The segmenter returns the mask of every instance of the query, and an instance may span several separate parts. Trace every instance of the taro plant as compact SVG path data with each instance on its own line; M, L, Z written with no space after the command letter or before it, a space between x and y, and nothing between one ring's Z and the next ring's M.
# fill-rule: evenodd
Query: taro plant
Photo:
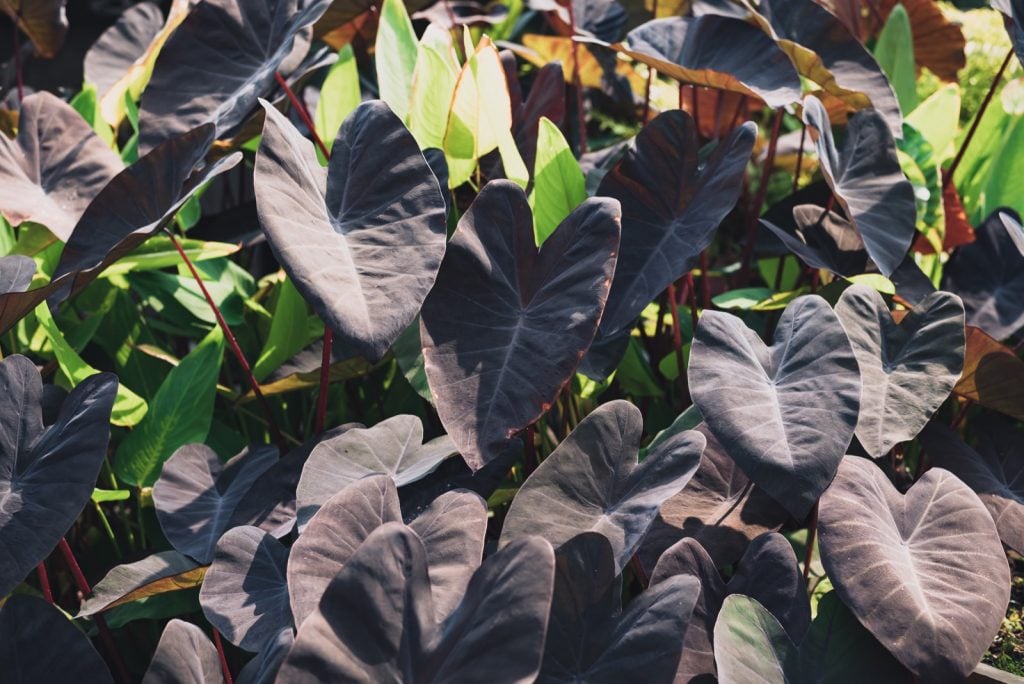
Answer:
M928 0L685 2L230 0L104 3L0 0L0 359L0 680L14 682L706 682L743 683L1008 681L1024 672L1024 439L1024 148L1020 69L1024 48L1024 3L960 10ZM1002 17L1001 54L981 61L953 17Z

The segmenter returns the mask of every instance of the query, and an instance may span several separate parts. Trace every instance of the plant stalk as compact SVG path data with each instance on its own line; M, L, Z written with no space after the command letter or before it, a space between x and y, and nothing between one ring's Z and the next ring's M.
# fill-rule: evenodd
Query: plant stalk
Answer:
M226 684L233 684L233 677L227 661L226 654L221 636L217 629L213 627L213 639L217 651L222 673Z
M755 240L757 235L758 220L765 201L769 183L769 179L774 163L784 110L780 108L775 111L773 119L771 133L757 192L751 207L747 225L747 237L744 248L739 278L739 282L743 287L748 281Z
M47 570L44 559L37 565L37 572L41 591L46 601L51 604L55 603L49 579Z
M580 75L580 69L578 56L579 44L575 39L576 33L576 25L573 5L570 0L568 7L571 37L572 71L573 87L575 91L576 104L579 133L579 155L587 154L588 149L586 127L586 116L583 108L584 104L584 98Z
M807 133L806 126L801 122L801 134L799 146L793 183L791 192L794 193L798 190L800 174L801 172Z
M684 365L678 309L679 302L674 284L669 284L668 289L668 298L669 302L672 328L673 347L677 363L677 377L680 393L680 407L687 403L689 396ZM693 290L692 283L692 275L688 274L691 294Z
M24 88L23 65L21 55L20 32L18 27L18 23L21 18L21 4L19 3L18 10L15 18L13 22L13 35L14 57L15 72L17 95L19 104L24 100Z
M813 551L816 535L818 519L818 503L816 502L811 512L808 527L808 531L806 543L803 573L803 577L805 584L809 581L810 573L810 567L813 560Z

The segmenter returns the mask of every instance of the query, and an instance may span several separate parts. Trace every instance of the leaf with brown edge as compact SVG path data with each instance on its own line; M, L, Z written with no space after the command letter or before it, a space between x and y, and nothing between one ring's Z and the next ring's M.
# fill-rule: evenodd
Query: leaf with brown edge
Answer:
M926 67L942 80L949 82L957 82L958 71L966 65L966 39L960 26L948 19L939 4L933 0L874 0L871 11L860 14L866 36L877 36L896 4L902 4L907 11L911 27L915 60L918 67Z
M552 63L561 63L561 69L565 83L572 84L574 59L573 40L566 37L535 34L527 34L522 37L522 47L511 45L506 46L524 60L540 68ZM579 61L579 76L581 85L590 88L601 88L606 70L585 44L578 44L574 57ZM626 78L636 93L642 93L646 82L644 78L626 61L616 61L615 73Z
M10 17L13 21L17 21L18 28L31 40L39 56L49 59L53 58L63 45L68 29L68 22L65 9L66 0L0 0L0 9Z
M950 472L937 467L927 471L903 496L890 482L882 470L866 458L846 456L833 483L821 498L818 525L822 563L840 598L867 629L906 667L925 682L960 682L973 671L1000 628L1010 597L1010 572L997 530L987 509L973 491Z
M1024 420L1024 363L1014 351L997 341L979 328L968 325L966 329L965 362L963 372L953 391L964 398L1017 419Z
M177 551L172 550L158 552L136 562L115 566L94 586L91 595L84 601L76 617L85 617L109 610L121 605L150 597L197 587L201 584L208 568L203 566Z

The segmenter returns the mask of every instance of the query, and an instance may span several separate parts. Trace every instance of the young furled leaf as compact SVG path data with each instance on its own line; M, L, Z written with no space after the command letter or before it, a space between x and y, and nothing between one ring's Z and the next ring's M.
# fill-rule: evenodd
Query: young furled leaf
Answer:
M462 218L450 244L436 284L425 301L421 315L421 335L428 378L442 423L470 467L477 470L504 451L515 433L528 426L544 413L573 374L597 329L616 262L620 231L618 204L614 199L590 198L569 215L539 249L535 245L532 217L524 191L510 181L493 181L484 188Z
M904 175L897 158L895 142L886 122L878 111L864 110L851 117L842 151L836 148L827 111L818 98L809 95L804 101L804 122L815 142L823 175L863 240L869 254L884 276L891 276L906 254L915 235L916 207L913 187Z
M683 488L697 469L705 443L703 436L695 431L684 431L670 438L648 453L642 463L637 464L637 454L643 427L641 412L627 402L619 400L602 405L586 417L524 483L513 501L502 530L502 546L529 535L540 535L558 547L577 535L589 531L599 532L611 542L617 571L624 568L641 542L665 500Z
M106 453L110 431L109 420L118 384L114 374L100 373L84 380L65 399L53 425L44 426L42 411L43 387L40 375L33 363L21 355L13 355L0 361L0 546L6 550L0 557L0 596L9 594L36 565L47 557L71 526L89 500Z
M861 383L857 361L841 322L823 298L813 295L798 298L787 307L776 328L773 345L769 347L737 317L721 312L705 312L695 332L688 373L692 398L715 437L751 480L769 494L798 520L804 518L832 479L852 439L860 405Z
M339 130L328 168L319 166L311 144L277 111L265 103L267 117L255 168L257 210L270 246L297 288L336 335L334 344L350 355L361 355L372 361L379 360L414 317L433 283L445 251L446 226L445 203L437 182L412 135L383 102L371 101L359 105Z
M972 672L1000 628L1009 600L1009 570L997 530L988 511L971 489L949 472L935 467L927 472L903 495L893 486L880 468L864 458L849 456L844 459L835 480L821 498L818 527L822 563L837 592L859 621L905 666L922 680L938 682L960 681ZM883 597L877 591L881 585L888 588Z
M281 668L278 679L295 683L334 681L416 681L421 682L484 681L500 671L502 681L523 684L534 680L540 669L552 592L554 557L550 544L539 538L522 539L491 556L474 574L457 608L443 623L437 623L432 603L426 551L416 534L398 523L389 523L372 532L327 588L317 610L301 625L294 645Z

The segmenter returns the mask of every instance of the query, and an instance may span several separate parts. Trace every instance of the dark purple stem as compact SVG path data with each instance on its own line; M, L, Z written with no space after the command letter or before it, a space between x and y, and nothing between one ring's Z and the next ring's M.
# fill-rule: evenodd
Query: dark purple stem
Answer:
M944 190L953 182L953 177L964 156L967 149L975 134L985 112L991 100L1014 53L1011 47L993 80L965 138L948 170L943 185Z
M214 627L213 632L213 639L217 651L221 669L226 684L233 684L233 677L228 664L222 639L218 630Z
M774 165L775 156L784 110L780 108L775 111L772 126L771 135L762 170L757 193L751 207L747 222L746 241L744 248L739 278L740 286L745 286L748 281L752 256L757 233L758 221L767 193L771 171Z

